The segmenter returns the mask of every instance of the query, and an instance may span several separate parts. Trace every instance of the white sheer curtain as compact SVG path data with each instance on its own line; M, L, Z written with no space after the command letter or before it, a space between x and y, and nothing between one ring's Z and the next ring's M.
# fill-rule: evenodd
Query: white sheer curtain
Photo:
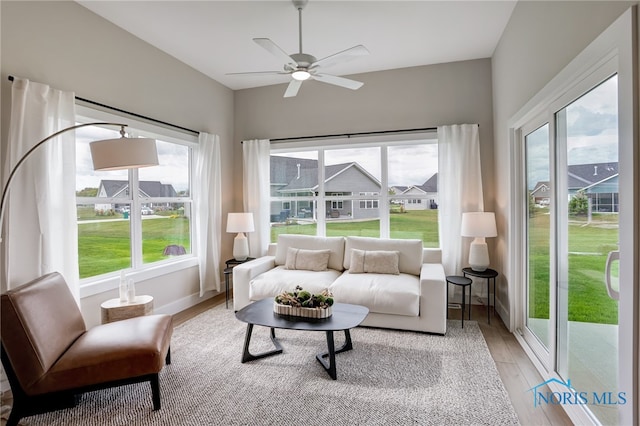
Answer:
M214 290L220 291L220 253L221 221L221 165L219 136L205 133L199 133L199 146L197 150L196 170L193 188L194 192L195 228L196 248L199 259L200 297L207 291Z
M4 263L5 282L8 288L13 288L49 272L58 271L63 275L75 298L79 303L79 274L77 240L77 217L75 199L75 133L70 131L46 143L36 150L23 164L13 180L5 214ZM11 115L6 159L3 178L5 182L11 170L28 150L43 139L60 130L75 125L75 101L73 93L53 89L46 85L23 79L16 78L12 85Z
M248 234L250 256L257 257L266 255L267 248L270 241L270 225L269 221L270 201L270 140L251 140L243 141L243 197L244 211L253 213L254 219L255 231Z
M478 125L473 124L438 126L438 150L439 164L438 168L439 232L444 268L447 275L460 275L468 257L469 244L465 244L461 235L461 220L463 212L484 211Z

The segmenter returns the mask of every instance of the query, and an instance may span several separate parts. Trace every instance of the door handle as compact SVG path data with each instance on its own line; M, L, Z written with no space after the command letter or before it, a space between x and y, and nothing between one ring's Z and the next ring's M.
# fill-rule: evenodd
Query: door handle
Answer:
M607 292L609 297L617 301L619 300L619 291L613 289L611 285L611 266L614 261L619 260L620 256L620 251L610 251L607 257L605 272L605 280Z

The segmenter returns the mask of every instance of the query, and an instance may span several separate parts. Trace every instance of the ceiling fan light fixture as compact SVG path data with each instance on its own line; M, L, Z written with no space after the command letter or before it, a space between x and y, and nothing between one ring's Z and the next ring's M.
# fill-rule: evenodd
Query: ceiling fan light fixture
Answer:
M291 74L294 79L300 81L304 81L310 78L311 74L307 71L303 70L299 70L295 71Z

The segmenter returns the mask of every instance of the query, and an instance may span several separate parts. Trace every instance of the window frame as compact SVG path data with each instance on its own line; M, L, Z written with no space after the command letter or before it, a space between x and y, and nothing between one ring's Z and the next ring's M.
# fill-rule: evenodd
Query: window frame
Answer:
M81 101L76 101L76 121L80 123L101 122L112 122L128 124L127 132L131 129L132 136L142 136L149 137L170 143L175 143L190 148L189 161L189 176L190 180L189 197L170 198L170 202L181 203L190 203L193 207L193 184L195 176L195 157L198 146L198 135L181 131L155 124L130 116L114 114L85 104ZM131 240L131 267L126 269L128 278L132 278L135 282L148 280L171 273L198 266L197 247L191 244L191 253L173 258L144 264L142 260L142 222L141 215L134 214L130 216L132 221ZM119 284L120 270L80 279L80 298L87 297L117 288ZM128 204L133 207L129 211L139 211L142 205L150 202L167 201L164 197L141 198L132 196L125 199L119 198L77 197L76 204L91 204L97 202ZM128 177L133 189L130 193L135 193L138 184L137 171L129 170ZM190 230L190 240L194 242L194 233L195 209L191 207ZM136 247L140 247L139 254L134 251Z
M388 207L380 209L380 206L389 206L392 200L403 200L421 197L417 195L392 195L382 188L388 188L388 148L398 146L433 144L438 144L437 129L424 131L401 133L391 133L380 135L357 136L341 138L330 138L308 139L301 141L283 141L271 144L270 155L288 153L317 152L319 176L317 194L304 197L296 196L296 201L307 201L317 206L316 212L317 236L326 236L326 201L350 201L354 207L359 205L363 201L377 202L378 207L370 207L379 209L380 231L380 238L390 238L391 232L390 215ZM371 148L380 148L381 171L381 190L376 196L358 194L337 196L333 193L327 194L324 189L325 171L325 152L342 149L362 149ZM284 201L285 197L270 197L270 203Z

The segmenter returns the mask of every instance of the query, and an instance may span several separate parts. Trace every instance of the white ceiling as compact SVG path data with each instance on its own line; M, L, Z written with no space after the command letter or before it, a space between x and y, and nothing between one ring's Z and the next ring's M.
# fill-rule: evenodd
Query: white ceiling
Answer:
M371 54L324 70L327 74L341 75L491 57L515 6L517 0L487 1L415 1L371 1L359 0L345 1L311 0L302 12L303 38L303 51L320 59L362 43ZM105 1L83 0L78 3L136 36L234 90L288 82L291 76L229 76L224 74L236 72L283 70L280 61L252 41L256 37L269 38L289 54L298 53L298 13L290 1Z

